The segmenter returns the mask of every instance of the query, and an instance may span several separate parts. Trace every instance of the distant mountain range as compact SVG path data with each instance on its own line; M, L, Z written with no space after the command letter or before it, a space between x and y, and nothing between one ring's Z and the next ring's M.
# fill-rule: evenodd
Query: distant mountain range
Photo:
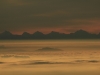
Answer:
M32 34L31 34L27 32L25 32L21 35L15 35L11 33L9 31L5 31L1 33L0 34L0 38L1 40L5 39L3 40L8 39L13 39L11 40L16 39L20 39L18 40L23 39L100 39L100 33L98 34L92 34L86 31L82 30L79 30L73 33L68 34L62 33L57 32L53 31L48 34L43 34L43 33L38 31Z

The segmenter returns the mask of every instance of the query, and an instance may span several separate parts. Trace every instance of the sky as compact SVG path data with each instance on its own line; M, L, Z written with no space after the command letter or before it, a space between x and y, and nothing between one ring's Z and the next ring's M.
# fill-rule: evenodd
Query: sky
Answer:
M24 32L34 33L36 31L40 31L44 33L48 33L52 31L55 31L63 33L71 33L81 29L85 30L91 33L99 33L100 31L100 0L0 0L0 32L7 30L13 33L14 34L22 34Z

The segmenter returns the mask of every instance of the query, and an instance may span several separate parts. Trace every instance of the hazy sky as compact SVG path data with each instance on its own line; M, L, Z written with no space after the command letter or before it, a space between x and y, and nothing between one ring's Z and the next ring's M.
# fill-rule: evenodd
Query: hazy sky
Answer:
M36 31L41 31L45 33L52 31L57 31L67 33L73 32L77 30L82 29L88 31L92 33L96 33L100 32L100 0L0 0L0 32L7 30L13 32L11 33L20 34L25 31L32 33Z

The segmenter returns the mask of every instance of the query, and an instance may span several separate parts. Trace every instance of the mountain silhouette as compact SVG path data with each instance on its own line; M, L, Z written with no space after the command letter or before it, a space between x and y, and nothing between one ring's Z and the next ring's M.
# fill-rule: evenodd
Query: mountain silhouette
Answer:
M23 39L31 39L31 34L27 33L29 32L24 32L21 37Z
M100 39L100 33L98 34L92 34L84 30L79 30L73 33L68 34L62 33L57 32L53 31L47 34L43 34L42 32L36 31L35 33L31 34L27 32L25 32L21 35L15 35L8 31L3 31L5 32L0 33L0 39Z
M79 30L77 31L73 34L80 35L88 35L91 34L86 31L82 30Z
M88 38L92 38L92 34L86 31L83 30L79 30L75 32L70 34L71 38L72 38L75 39L73 38L78 39L83 39Z
M32 38L37 39L44 39L45 37L45 36L42 32L36 31L36 32L32 34Z
M46 38L51 39L56 39L54 38L58 39L62 37L62 34L58 32L53 31L46 35Z
M0 34L0 39L10 39L11 38L12 40L13 34L8 31L4 31L4 32Z
M21 35L24 36L29 36L30 34L26 32L25 32Z
M2 36L12 36L13 34L8 31L4 31L4 32L0 34Z
M34 33L32 34L37 36L38 34L38 36L43 35L45 35L41 32L37 31Z

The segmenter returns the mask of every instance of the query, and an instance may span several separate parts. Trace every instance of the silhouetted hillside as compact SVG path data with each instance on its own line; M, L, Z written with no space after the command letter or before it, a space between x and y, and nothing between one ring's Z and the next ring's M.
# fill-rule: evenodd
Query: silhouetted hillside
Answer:
M79 30L77 31L73 34L80 35L88 35L91 34L86 31L82 30Z
M46 38L51 39L60 39L64 36L61 36L64 34L57 32L53 31L46 35Z
M82 30L79 30L74 33L71 33L69 36L74 39L90 39L98 37L95 35L97 34L92 34L86 31Z
M32 36L33 39L44 39L45 37L46 36L42 33L38 31L32 34Z
M32 34L31 34L27 32L25 32L21 35L15 35L9 32L10 31L5 31L0 34L0 39L100 39L100 33L98 34L92 34L86 31L82 30L79 30L73 33L67 34L66 34L53 31L47 34L43 34L43 33L38 31Z
M8 31L4 31L4 32L0 34L2 36L12 36L13 34Z
M5 31L0 34L0 39L12 39L13 38L13 34L8 31Z
M26 32L24 32L21 36L22 39L28 39L26 38L30 39L29 38L31 39L31 34L30 34Z

